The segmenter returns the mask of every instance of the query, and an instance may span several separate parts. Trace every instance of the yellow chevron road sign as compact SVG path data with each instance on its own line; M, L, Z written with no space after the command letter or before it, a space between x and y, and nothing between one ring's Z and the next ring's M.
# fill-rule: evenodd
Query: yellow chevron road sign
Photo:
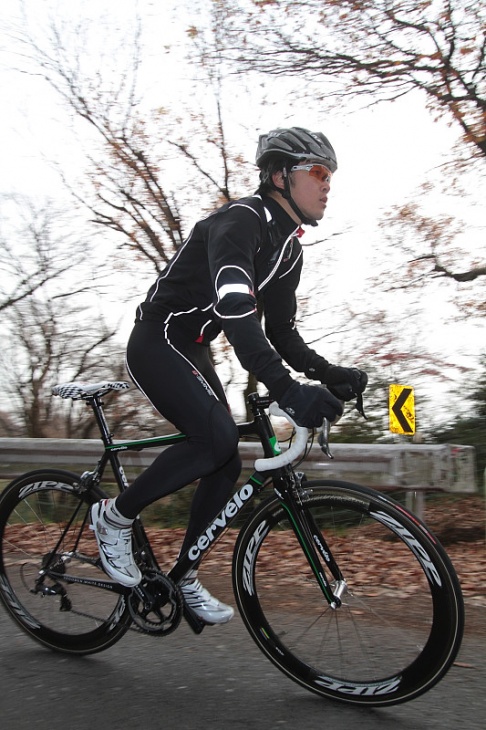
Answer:
M411 435L415 434L415 415L414 392L413 387L397 384L391 384L389 388L389 427L391 432L400 434Z

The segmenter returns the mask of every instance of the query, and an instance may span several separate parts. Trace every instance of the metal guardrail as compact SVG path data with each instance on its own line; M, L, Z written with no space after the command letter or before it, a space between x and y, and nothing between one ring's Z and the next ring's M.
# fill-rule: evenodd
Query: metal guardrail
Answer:
M317 445L313 446L305 462L305 472L309 478L325 477L353 481L381 490L401 490L407 493L407 506L420 517L424 518L424 499L427 491L438 490L455 493L473 493L477 491L475 473L475 452L472 446L453 445L377 444L335 444L331 446L334 459L328 460ZM94 468L103 450L99 439L44 439L0 438L0 480L10 480L30 470L47 466L81 472ZM151 448L140 452L126 451L118 453L129 481L146 468L163 449ZM262 454L254 444L242 442L240 446L245 474L254 470L253 461ZM110 481L111 472L107 469L105 481Z
M329 478L350 479L381 489L403 489L409 491L424 491L436 489L449 492L472 493L477 491L475 472L475 453L473 447L460 445L368 444L343 444L335 443L330 446L335 459L329 460L315 444L305 462L305 471L313 478L325 476ZM26 471L40 467L49 466L83 472L94 467L103 450L99 439L44 439L0 438L0 479L11 479ZM146 468L163 449L153 448L138 452L132 451L118 452L124 468L132 475ZM262 453L254 444L242 442L240 448L245 470L252 470L254 460Z

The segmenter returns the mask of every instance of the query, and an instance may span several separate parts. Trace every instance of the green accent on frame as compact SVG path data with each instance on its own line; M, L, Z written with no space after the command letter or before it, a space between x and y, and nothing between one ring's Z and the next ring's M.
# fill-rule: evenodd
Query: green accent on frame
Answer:
M335 600L334 597L323 583L319 575L319 573L314 561L305 544L302 534L291 513L291 512L285 503L281 502L282 506L288 514L291 521L296 531L300 537L301 545L305 553L312 568L316 578L327 600L331 603Z
M129 450L140 448L145 448L168 445L175 443L186 438L185 434L173 434L167 436L153 437L145 439L123 442L118 442L107 446L106 450L110 451Z

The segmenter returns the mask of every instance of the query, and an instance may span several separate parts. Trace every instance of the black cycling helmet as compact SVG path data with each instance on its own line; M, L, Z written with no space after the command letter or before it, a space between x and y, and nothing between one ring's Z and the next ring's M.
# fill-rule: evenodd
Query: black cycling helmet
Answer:
M288 202L303 223L309 225L316 226L318 221L307 218L298 207L292 197L289 176L290 168L293 162L302 162L309 161L323 163L333 174L337 168L337 159L333 148L328 139L320 132L315 133L300 127L274 129L266 134L260 136L256 155L256 163L260 170L261 190L264 186L278 191ZM276 169L282 170L284 181L284 189L278 188L272 183L272 176Z
M271 157L289 158L295 160L309 160L322 162L333 174L337 168L337 159L333 148L328 139L320 132L315 133L300 127L274 129L267 134L260 135L256 156L256 164L260 169L264 169L266 164Z

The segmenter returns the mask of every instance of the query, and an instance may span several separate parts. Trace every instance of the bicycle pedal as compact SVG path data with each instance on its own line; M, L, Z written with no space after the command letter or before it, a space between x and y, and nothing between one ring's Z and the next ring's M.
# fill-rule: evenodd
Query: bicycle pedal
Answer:
M191 608L184 604L183 611L183 615L188 624L195 634L200 634L203 630L207 624L199 618L195 612Z

